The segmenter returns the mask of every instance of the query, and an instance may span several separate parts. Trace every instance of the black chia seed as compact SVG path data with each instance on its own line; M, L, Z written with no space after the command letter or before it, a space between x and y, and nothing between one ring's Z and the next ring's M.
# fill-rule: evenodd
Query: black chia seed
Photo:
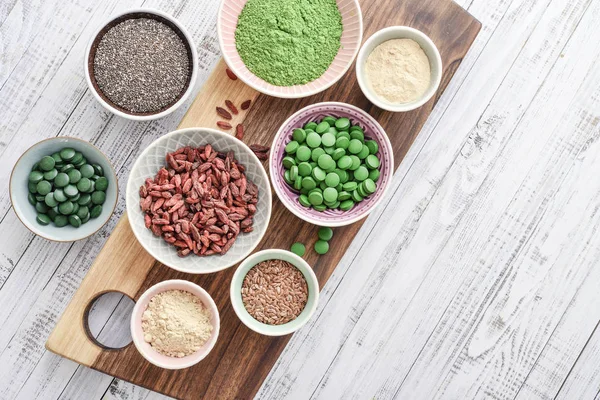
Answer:
M190 72L190 62L185 44L173 29L161 22L145 18L137 18L121 22L106 32L98 44L94 60L94 76L100 89L107 98L117 105L133 113L154 113L167 108L178 100L186 89Z

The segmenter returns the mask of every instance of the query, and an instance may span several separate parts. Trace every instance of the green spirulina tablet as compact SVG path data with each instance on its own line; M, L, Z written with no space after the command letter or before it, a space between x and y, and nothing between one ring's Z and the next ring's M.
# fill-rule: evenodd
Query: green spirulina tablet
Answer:
M69 161L73 164L77 164L81 162L84 158L82 153L80 152L76 152L72 159Z
M371 169L375 169L379 168L380 164L380 160L374 155L371 154L366 157L365 162L366 166Z
M75 196L79 193L78 189L75 185L69 184L63 190L64 194L69 197L71 198Z
M323 154L318 158L317 162L319 167L325 171L333 170L334 169L336 164L332 157L328 154Z
M82 175L80 171L76 169L71 169L67 174L69 178L69 182L72 184L76 184L81 179Z
M311 155L311 160L315 162L316 162L321 155L325 154L325 150L323 148L319 147L314 149L313 148Z
M68 218L69 224L74 227L77 228L81 226L82 222L80 218L76 215L70 215Z
M38 213L36 219L39 224L44 226L49 224L51 221L49 216L43 213Z
M322 255L326 254L329 250L329 245L327 241L321 240L319 240L315 243L314 248L315 252L321 255Z
M96 205L91 209L90 214L91 218L97 218L102 212L102 206L100 205Z
M342 201L340 205L340 209L343 211L347 211L353 208L354 204L355 204L353 200L351 199L347 199L349 200Z
M65 194L63 189L55 189L53 193L53 195L54 199L58 202L63 202L67 200L67 196Z
M317 184L313 177L309 177L307 176L302 179L302 188L307 190L311 190L315 188Z
M44 203L42 202L44 198L42 198L42 201L37 201L35 207L37 212L40 213L47 213L48 210L48 206Z
M305 131L307 129L315 130L317 126L317 123L315 122L310 122L308 123L304 126Z
M342 148L336 148L333 153L332 156L332 157L334 161L338 161L339 159L345 155L346 155L346 151Z
M287 156L283 158L282 163L284 167L284 168L289 169L294 165L296 165L294 158Z
M94 191L91 196L92 202L94 204L102 204L105 202L106 196L105 192L103 191Z
M323 146L327 147L331 147L335 145L336 143L336 137L333 133L329 132L326 132L321 138L321 142Z
M367 168L361 165L356 169L356 170L354 173L354 178L357 180L362 182L363 181L368 178L368 175L369 173Z
M45 195L45 204L49 207L54 207L58 205L58 203L55 198L54 195L55 194L51 192Z
M28 182L28 189L30 193L35 194L37 193L37 183L33 182Z
M66 226L68 223L68 217L63 215L56 215L54 222L54 223L58 228Z
M87 206L91 204L91 195L89 194L83 194L76 200L78 204L83 206Z
M323 202L323 196L321 192L315 191L309 192L308 199L312 206L321 205Z
M346 191L341 191L338 193L338 197L337 200L339 201L343 201L347 200L351 198L351 194Z
M321 169L321 168L317 166L315 167L314 167L311 174L314 179L319 182L325 180L326 176L326 172Z
M69 163L69 164L64 165L60 170L61 172L66 173L67 173L75 168L74 165Z
M82 192L89 192L92 186L92 180L91 182L88 178L82 177L77 184L77 189Z
M330 241L333 236L333 230L329 227L320 227L318 231L318 235L319 239L326 241Z
M311 165L307 162L301 162L298 166L298 174L299 176L304 177L311 175L312 169Z
M298 175L294 181L294 188L297 190L301 190L302 188L302 177Z
M45 196L52 191L52 184L47 181L43 180L39 182L38 182L36 187L38 195Z
M294 154L297 150L299 146L299 143L296 141L291 141L286 145L285 150L285 152L289 154Z
M58 208L60 213L64 215L68 215L72 213L73 213L74 208L74 204L70 201L66 201L64 202L59 204Z
M344 137L345 138L349 141L351 140L350 135L349 133L345 131L340 131L336 136L336 138Z
M296 157L301 161L308 161L311 157L311 150L306 146L302 145L300 146L299 146L296 152Z
M91 178L94 174L94 170L92 166L88 164L84 164L79 170L80 172L82 177L87 178Z
M317 211L322 212L326 210L327 210L327 206L325 204L322 204L318 205L313 205L313 209L315 209Z
M327 123L330 127L333 127L335 125L336 119L334 117L328 116L324 118L323 119L322 121Z
M61 157L60 156L59 152L56 152L51 155L51 157L55 160L55 164L60 163L63 161Z
M359 140L361 143L364 142L364 134L362 131L358 130L355 130L350 133L350 138L353 139Z
M53 181L56 176L57 176L58 172L58 170L54 168L49 171L44 172L44 179L48 181Z
M332 187L327 187L323 192L322 197L323 195L323 200L329 203L331 203L337 201L337 199L338 193L336 189Z
M69 183L69 178L67 174L63 172L59 173L58 173L54 180L54 186L58 188L62 188L68 185Z
M79 208L76 212L77 216L82 220L85 219L86 216L89 215L89 208L86 206L79 206Z
M75 156L76 152L74 149L70 148L64 148L59 153L62 160L69 161Z
M75 196L69 197L69 200L73 202L77 202L79 199L81 195L80 193L77 193Z
M348 149L349 153L354 154L358 154L362 149L362 142L357 139L352 139L349 144Z
M350 168L351 167L353 163L351 157L349 156L342 156L337 162L337 167L342 170L346 170Z
M366 159L369 154L369 150L367 146L363 144L362 147L361 151L357 154L357 157L362 160Z
M330 127L329 123L328 123L324 120L320 123L319 123L315 129L315 132L319 134L322 134L328 131Z
M43 173L38 171L31 171L29 175L29 182L36 183L37 183L43 180L44 178Z
M290 247L291 252L301 257L305 254L305 245L301 243L297 242L293 244L292 243L291 249Z
M379 151L379 147L376 141L372 140L369 140L365 142L365 145L369 148L370 154L375 154Z
M302 206L306 207L310 207L311 205L306 194L301 194L299 197L299 202Z
M45 198L46 197L38 194L36 194L36 200L39 202L44 202Z
M340 118L335 121L335 127L340 130L347 130L350 126L350 120L347 118Z
M47 214L51 221L55 221L55 219L58 214L54 207L49 209Z
M321 136L316 132L312 132L307 135L306 140L306 144L311 148L316 148L320 146L322 141Z
M368 178L362 183L363 189L367 194L373 194L376 190L376 185L374 181Z
M333 147L325 147L324 149L326 154L330 155L334 155L333 154L335 150L335 148Z
M339 175L334 172L333 172L326 174L325 182L328 187L334 188L340 183L340 179Z
M355 155L351 155L350 157L352 161L352 164L350 168L348 168L352 171L354 171L359 168L361 164L361 160Z
M292 185L293 185L293 182L290 177L290 171L288 170L287 169L284 173L284 180L287 184Z
M352 198L355 202L359 202L363 200L363 198L358 191L358 189L352 192Z
M290 169L290 180L295 181L297 176L298 176L298 167L296 166L292 166Z
M380 176L380 171L376 169L374 169L369 172L369 178L375 182L377 182Z
M30 193L28 195L28 200L31 205L35 206L37 202L37 200L34 194Z
M307 134L304 130L305 129L298 128L296 129L294 129L292 135L293 140L297 141L298 143L302 143L305 141Z
M92 164L92 165L94 169L96 174L100 176L104 176L103 168L99 165L97 164Z
M83 218L81 218L81 223L84 224L88 222L91 217L90 213L89 213Z
M361 126L357 125L353 125L350 129L350 132L357 130L363 132L364 132L363 128Z
M39 168L43 171L49 171L55 168L55 159L50 156L43 156L39 163Z
M354 191L358 186L357 182L351 181L344 184L343 185L343 190L350 192Z

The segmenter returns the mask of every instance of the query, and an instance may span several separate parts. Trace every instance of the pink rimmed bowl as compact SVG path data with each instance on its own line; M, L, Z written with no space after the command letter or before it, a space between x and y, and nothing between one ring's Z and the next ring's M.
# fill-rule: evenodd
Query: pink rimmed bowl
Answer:
M311 105L298 111L286 120L279 130L273 142L270 153L269 165L271 181L277 195L286 208L301 219L315 225L331 227L337 227L349 225L367 216L383 199L393 175L394 167L393 149L386 133L379 123L366 112L350 104L334 102L325 102ZM288 185L283 179L284 171L282 161L285 154L285 146L291 139L293 129L302 127L308 122L320 120L329 115L337 118L344 117L349 118L352 124L361 126L365 134L365 138L375 140L379 146L379 151L377 155L381 162L380 170L381 174L377 184L377 191L347 211L335 210L328 210L321 212L302 206L298 201L300 193Z
M322 76L307 84L291 86L275 86L254 75L245 65L237 51L235 40L235 32L237 27L238 17L248 0L222 0L218 18L218 23L217 27L220 47L224 59L233 72L245 83L261 93L280 98L298 98L307 97L323 91L330 87L340 79L348 70L356 57L362 43L363 27L362 14L358 0L336 0L342 19L343 31L341 39L341 47L329 68Z
M185 280L167 280L156 284L144 292L137 301L135 305L131 316L130 325L131 333L134 345L143 357L151 363L159 367L172 370L188 368L196 364L205 358L211 351L215 345L219 335L220 325L219 311L213 299L203 288L192 282ZM187 356L179 358L175 357L169 357L158 352L148 343L144 339L144 334L142 326L142 316L152 298L158 294L170 290L179 290L186 291L198 297L203 304L211 313L211 322L213 329L211 336L207 342L197 351Z

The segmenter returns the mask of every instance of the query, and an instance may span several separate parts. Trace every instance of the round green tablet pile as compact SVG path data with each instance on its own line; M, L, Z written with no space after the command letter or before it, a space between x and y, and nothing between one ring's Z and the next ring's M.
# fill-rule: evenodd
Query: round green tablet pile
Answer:
M283 160L285 182L300 193L298 200L302 206L320 211L331 209L349 210L365 198L375 193L380 173L379 147L376 141L368 139L360 126L352 124L348 118L338 118L327 116L320 121L309 122L302 128L293 129L291 141L287 143Z
M109 183L101 166L97 164L89 164L83 154L71 148L64 148L58 152L43 157L33 166L28 178L28 199L38 212L36 220L41 225L47 225L52 221L56 227L63 227L69 224L76 228L88 222L90 218L97 218L102 212L102 205L105 201L107 188Z

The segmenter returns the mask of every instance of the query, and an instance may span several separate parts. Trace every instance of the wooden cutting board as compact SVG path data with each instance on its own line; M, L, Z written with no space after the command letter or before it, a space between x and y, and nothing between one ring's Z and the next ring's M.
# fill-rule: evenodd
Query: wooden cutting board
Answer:
M173 397L191 399L249 399L254 396L291 337L271 338L254 333L241 324L231 307L229 299L229 286L235 267L215 274L196 276L176 272L162 265L149 256L136 240L124 215L109 238L45 345L50 351L102 372ZM232 125L243 122L246 128L245 143L270 145L279 127L289 115L309 104L324 101L347 102L368 111L386 130L393 146L397 168L480 30L481 24L451 0L361 0L366 39L378 29L394 25L408 25L427 33L438 47L444 64L444 73L440 90L435 98L419 109L409 113L389 113L374 107L359 90L353 67L342 80L324 93L300 100L283 100L262 95L238 81L231 81L225 73L225 63L221 60L181 123L180 128L197 126L216 127L215 107L228 99L238 105L249 99L253 100L250 110L237 116ZM186 279L196 282L212 295L220 311L221 329L217 344L208 357L194 367L178 371L163 370L145 361L132 344L119 350L103 348L88 336L86 324L88 308L96 297L111 290L121 292L135 299L153 284L168 279ZM293 242L304 242L310 250L316 238L317 228L293 216L274 196L273 212L268 231L256 250L271 248L288 249ZM314 269L322 288L327 281L363 223L359 222L336 230L329 253L321 257L311 250L304 257Z

